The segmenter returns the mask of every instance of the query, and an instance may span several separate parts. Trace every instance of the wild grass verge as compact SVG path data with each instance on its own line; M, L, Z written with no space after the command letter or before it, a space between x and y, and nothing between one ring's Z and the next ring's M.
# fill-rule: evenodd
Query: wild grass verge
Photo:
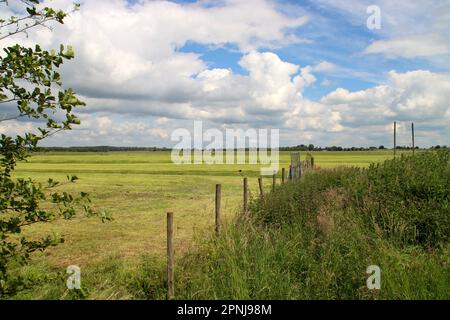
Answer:
M429 152L411 157L402 157L379 164L375 164L366 169L340 169L312 172L300 182L288 183L262 199L253 199L248 215L239 217L234 224L225 226L220 237L212 237L198 250L184 257L177 266L176 281L177 298L200 299L450 299L450 244L450 152L440 152ZM381 290L369 290L366 285L366 270L371 264L381 267Z

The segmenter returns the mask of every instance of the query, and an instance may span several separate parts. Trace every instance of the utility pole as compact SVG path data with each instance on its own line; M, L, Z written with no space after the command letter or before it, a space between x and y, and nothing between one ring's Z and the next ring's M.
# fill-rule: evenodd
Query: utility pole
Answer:
M414 128L414 124L412 121L411 125L412 133L412 144L413 156L415 152L415 141Z

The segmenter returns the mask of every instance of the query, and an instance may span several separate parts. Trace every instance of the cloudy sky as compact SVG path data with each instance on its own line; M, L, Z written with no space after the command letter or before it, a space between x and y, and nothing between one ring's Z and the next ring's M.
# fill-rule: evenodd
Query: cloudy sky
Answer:
M101 145L130 146L173 146L170 137L172 131L180 127L192 130L193 120L202 120L205 127L224 128L280 128L280 145L295 145L302 144L355 146L392 145L392 122L399 121L399 145L409 145L409 124L414 121L416 129L416 144L423 146L450 144L450 0L358 0L272 1L266 0L166 1L84 0L79 12L71 14L64 25L55 26L54 30L41 29L30 32L28 37L14 37L0 43L2 47L18 42L28 45L38 42L47 48L58 48L60 43L73 45L76 58L65 64L62 72L65 86L74 88L88 105L78 113L83 123L73 131L55 135L45 144L58 146ZM0 131L11 134L31 128L35 125L27 120L1 122ZM367 28L367 7L375 4L381 9L381 29ZM49 1L54 7L69 8L72 1ZM15 8L2 6L1 16L9 16Z

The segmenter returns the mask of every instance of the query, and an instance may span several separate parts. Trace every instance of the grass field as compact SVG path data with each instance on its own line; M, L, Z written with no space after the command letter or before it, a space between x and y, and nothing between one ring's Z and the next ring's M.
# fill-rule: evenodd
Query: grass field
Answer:
M32 265L23 272L30 274L48 269L65 271L67 265L79 265L85 274L96 275L90 289L89 298L129 298L119 287L108 290L104 289L113 287L107 271L102 271L108 263L120 261L125 267L120 272L128 273L140 260L143 256L149 256L158 263L163 261L165 252L165 211L173 211L175 215L175 249L178 255L194 244L193 237L213 230L214 194L215 183L222 184L222 208L225 219L232 217L241 204L242 177L248 175L250 192L256 194L259 165L174 165L170 159L170 152L121 152L99 153L45 153L33 155L27 163L20 164L17 171L17 177L31 177L44 183L49 177L63 182L67 174L77 175L79 179L76 184L67 184L58 188L62 191L84 191L90 193L96 209L109 211L115 219L111 222L103 223L95 218L78 217L70 221L59 220L52 223L29 227L25 232L36 237L45 234L56 232L65 236L65 243L35 256ZM327 168L345 165L350 166L366 167L373 162L379 162L392 157L392 151L374 151L370 152L313 152L317 167ZM58 298L60 293L44 286L36 291L25 292L22 297L42 298L47 297ZM289 152L281 152L280 157L280 167L288 167L290 160ZM270 179L265 179L269 189ZM64 293L64 284L60 285Z

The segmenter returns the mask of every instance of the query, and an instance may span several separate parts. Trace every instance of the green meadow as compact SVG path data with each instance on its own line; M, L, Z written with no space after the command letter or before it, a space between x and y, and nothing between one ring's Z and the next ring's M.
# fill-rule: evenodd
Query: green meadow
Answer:
M222 184L222 210L225 221L233 218L242 205L242 177L249 177L250 196L254 198L258 190L259 165L241 164L197 165L189 164L177 165L172 163L169 152L126 152L88 153L63 152L34 154L27 162L19 165L16 173L17 177L30 177L43 183L50 178L63 182L67 175L76 175L79 179L76 183L64 184L58 187L59 191L77 192L82 191L90 193L95 210L110 212L114 221L102 223L98 218L79 216L70 221L58 220L51 223L31 226L24 232L34 237L55 233L63 235L65 242L42 253L35 254L31 266L16 269L18 274L38 283L24 290L15 298L52 298L57 299L71 297L62 280L67 265L79 265L83 274L84 297L110 299L133 298L135 290L123 286L123 278L133 277L133 272L144 258L149 269L163 267L165 256L166 211L174 211L175 235L175 250L178 258L196 245L195 238L207 237L214 229L214 196L215 184ZM366 167L375 162L381 162L392 157L392 151L350 152L323 152L312 152L317 168L331 168L341 166ZM290 152L280 152L280 167L289 167ZM271 179L266 178L265 187L270 189ZM307 152L302 152L303 159Z

